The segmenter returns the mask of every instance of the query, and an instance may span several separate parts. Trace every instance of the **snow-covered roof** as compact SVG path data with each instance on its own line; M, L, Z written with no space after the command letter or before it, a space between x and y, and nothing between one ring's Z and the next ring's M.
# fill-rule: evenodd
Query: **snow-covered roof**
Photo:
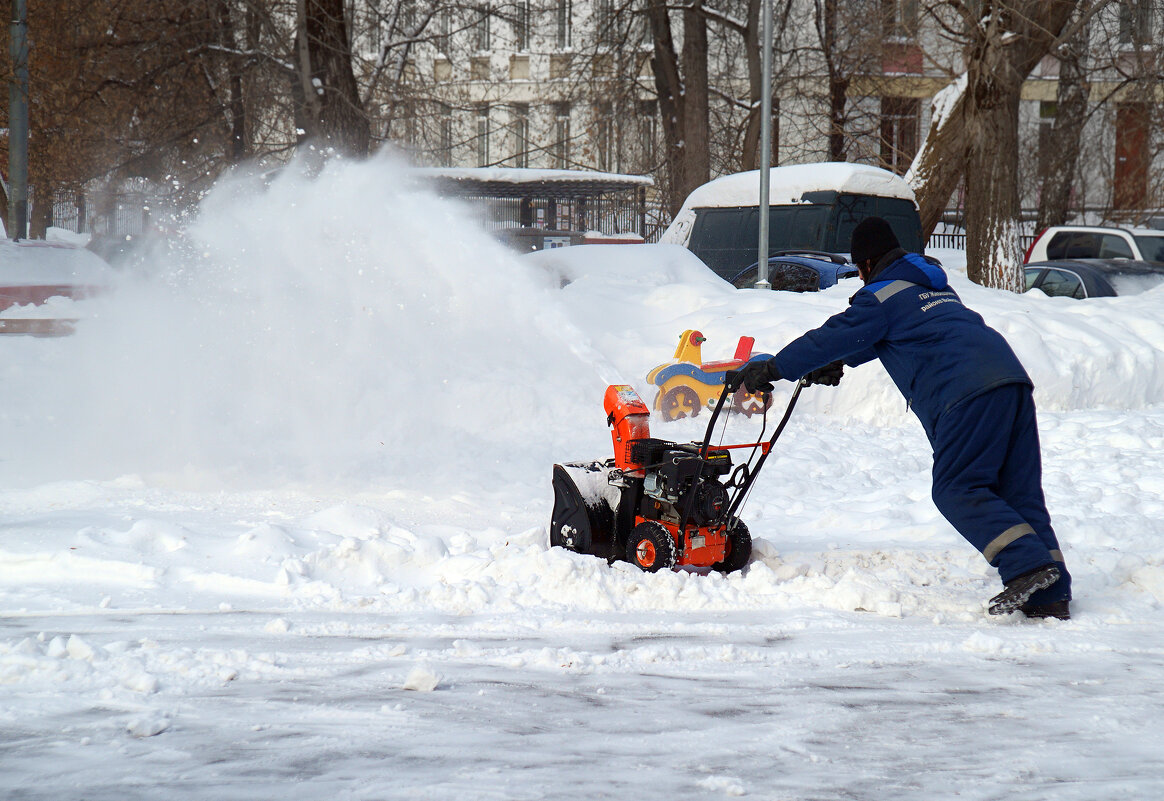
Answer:
M415 168L411 172L423 181L431 182L447 190L452 190L462 194L469 192L486 195L512 197L531 194L531 192L552 193L559 196L593 196L605 193L623 191L655 185L653 179L649 176L575 170L536 169L491 167L487 168Z
M890 171L866 165L843 162L826 162L771 168L768 200L771 205L786 205L812 202L804 198L805 193L828 192L869 195L904 199L916 203L914 191L901 177ZM755 206L759 205L760 171L755 170L720 177L700 186L690 193L660 241L685 244L697 208L726 208Z
M902 178L887 170L866 165L847 163L818 163L771 168L769 198L771 204L778 205L803 202L801 197L808 192L831 191L854 194L865 194L915 200L915 193ZM720 177L705 184L693 191L684 202L683 208L729 207L757 205L759 201L760 171L755 170Z
M655 181L649 176L577 170L509 168L496 167L475 168L416 168L415 172L428 177L441 177L459 180L471 180L512 183L563 182L573 183L591 181L599 181L619 183L629 186L653 186Z

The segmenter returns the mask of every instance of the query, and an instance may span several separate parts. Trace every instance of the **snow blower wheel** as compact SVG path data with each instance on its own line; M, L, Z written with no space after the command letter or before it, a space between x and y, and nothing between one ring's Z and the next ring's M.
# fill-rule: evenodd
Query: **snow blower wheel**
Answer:
M628 541L627 550L627 560L644 571L653 572L674 567L677 560L676 548L673 536L662 524L652 521L646 521L635 526Z
M719 572L730 573L742 569L747 563L750 557L752 549L752 540L747 526L741 521L737 520L734 526L727 531L727 540L726 551L723 561L716 564L712 568Z

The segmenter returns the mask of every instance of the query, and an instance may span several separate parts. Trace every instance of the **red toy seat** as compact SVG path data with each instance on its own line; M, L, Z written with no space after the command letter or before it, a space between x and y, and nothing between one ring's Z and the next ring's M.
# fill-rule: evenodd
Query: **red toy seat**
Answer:
M741 335L733 358L729 360L706 362L701 365L701 369L707 372L725 371L738 368L750 359L755 338Z

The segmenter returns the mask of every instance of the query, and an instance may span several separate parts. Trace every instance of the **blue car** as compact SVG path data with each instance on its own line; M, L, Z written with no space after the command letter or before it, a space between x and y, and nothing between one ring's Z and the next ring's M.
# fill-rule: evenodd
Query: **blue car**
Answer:
M773 290L812 292L822 290L837 284L839 280L858 276L858 269L841 255L817 251L775 251L768 259L768 280ZM758 276L758 262L744 269L728 280L737 288L753 288Z

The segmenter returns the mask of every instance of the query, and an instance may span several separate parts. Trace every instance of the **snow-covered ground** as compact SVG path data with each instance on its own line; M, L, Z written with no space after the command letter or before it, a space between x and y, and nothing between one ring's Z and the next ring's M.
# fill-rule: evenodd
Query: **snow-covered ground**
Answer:
M1164 785L1164 356L1163 287L1141 295L1081 302L995 292L952 278L966 300L1009 338L1037 383L1048 503L1076 583L1071 622L987 617L984 602L999 589L994 573L937 513L929 498L930 454L923 433L877 363L849 372L839 388L808 388L743 514L757 542L753 561L741 574L649 573L546 547L553 462L607 456L611 445L600 401L608 382L632 382L649 402L646 372L669 359L683 329L703 331L705 360L727 358L745 333L769 353L846 305L853 281L814 296L732 290L677 246L591 246L535 257L512 257L476 228L464 209L425 195L403 194L393 165L335 166L309 187L288 171L262 194L246 183L225 186L209 200L188 240L86 307L73 337L4 339L0 371L0 798L13 799L632 799L750 797L768 799L1151 799ZM706 418L652 425L656 435L683 441L701 437ZM760 419L731 418L726 439L748 441ZM960 254L939 253L956 272Z

